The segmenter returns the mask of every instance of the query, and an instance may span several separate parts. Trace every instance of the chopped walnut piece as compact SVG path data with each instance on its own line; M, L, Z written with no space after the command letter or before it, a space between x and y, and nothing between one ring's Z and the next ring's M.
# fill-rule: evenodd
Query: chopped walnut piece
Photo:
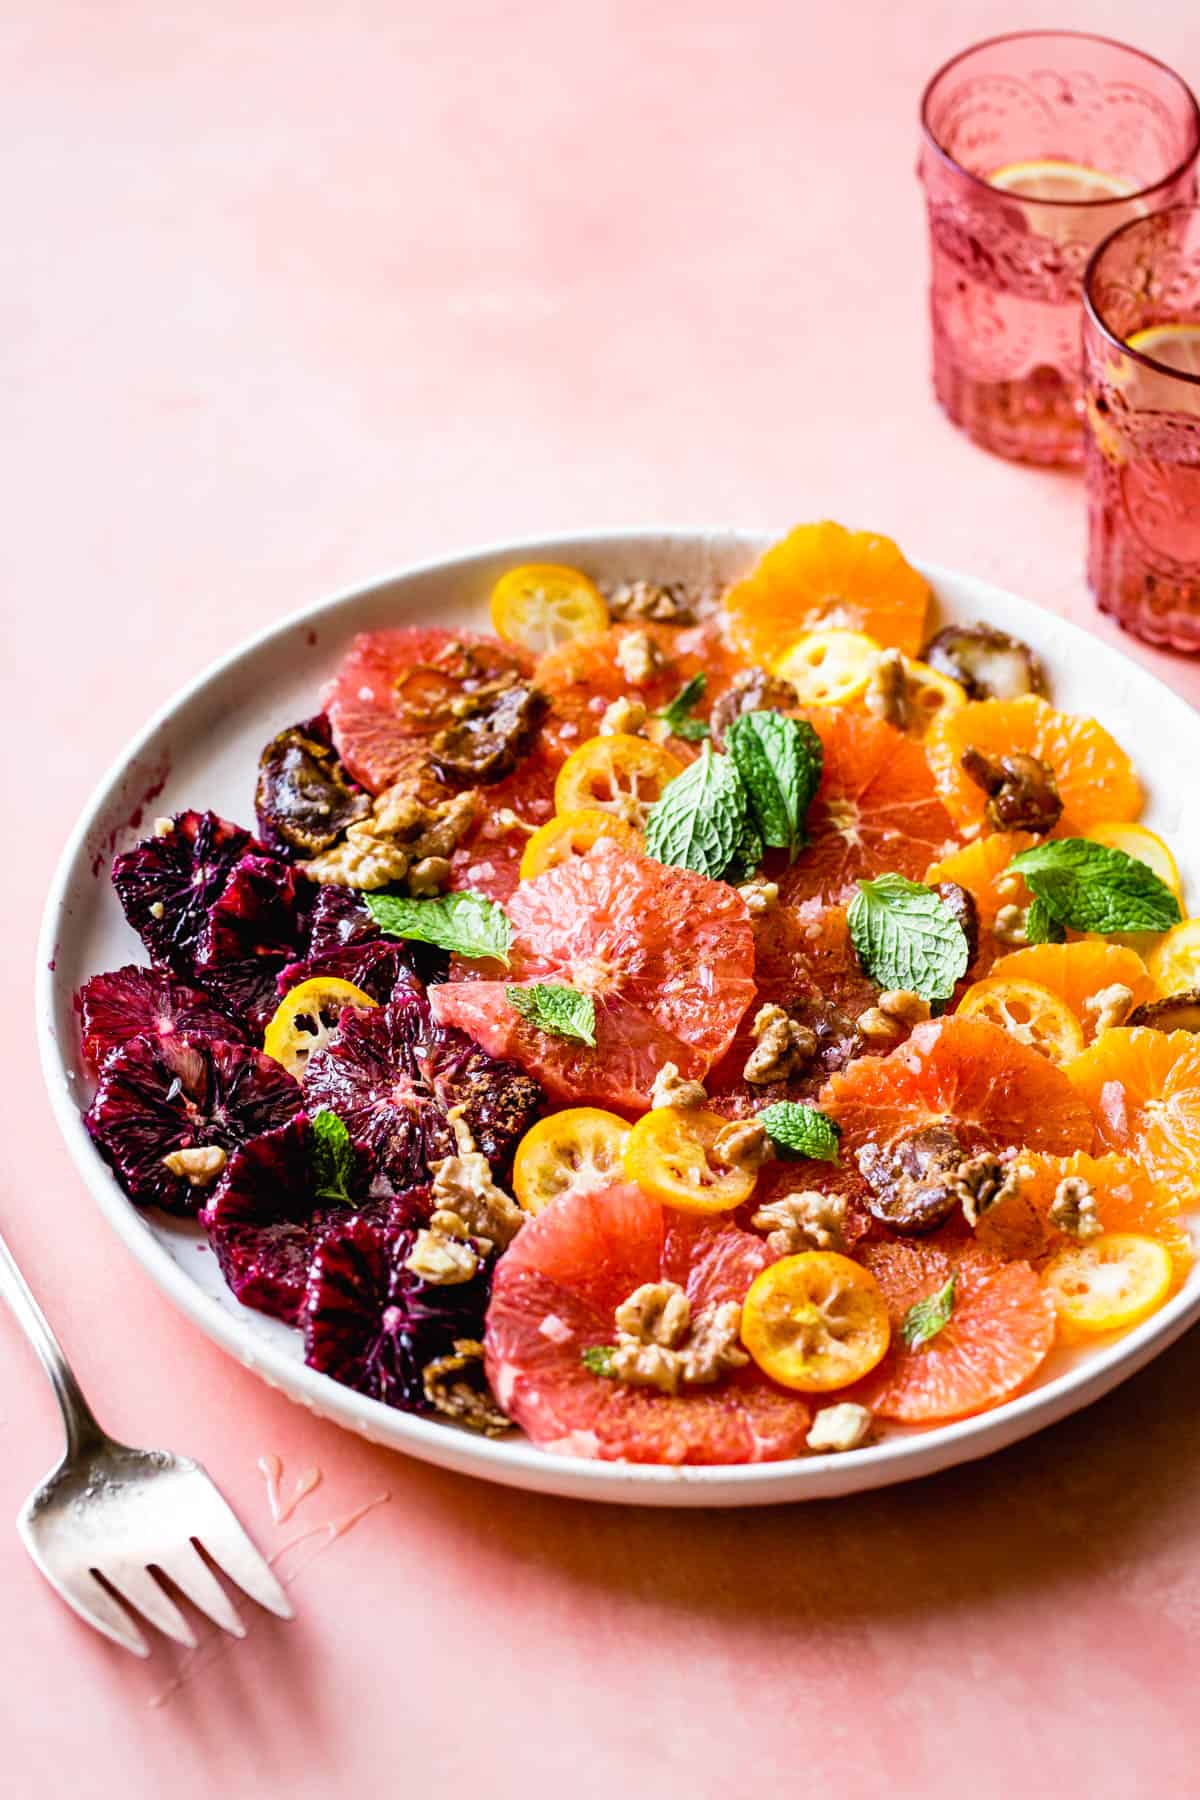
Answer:
M899 650L893 648L883 650L876 659L874 669L863 697L863 704L868 711L900 731L906 731L913 720L906 660Z
M681 1077L675 1063L668 1062L657 1072L651 1091L651 1108L671 1107L683 1110L702 1108L706 1105L708 1096L702 1083Z
M398 783L375 798L370 816L349 826L342 841L300 867L315 882L372 891L397 883L406 883L415 895L439 892L450 874L449 857L475 821L479 808L479 795L473 789L431 806L418 798L409 784Z
M643 620L681 625L696 623L696 603L682 583L658 584L641 580L618 586L613 590L608 601L610 614L614 619Z
M715 1382L728 1370L746 1366L750 1360L740 1346L741 1304L735 1301L728 1301L714 1307L694 1321L690 1336L681 1350L683 1385L709 1385Z
M1029 940L1027 930L1028 908L1014 904L1005 904L998 909L993 924L993 934L1001 942L1015 948L1027 946Z
M599 735L639 734L647 721L647 708L641 700L621 695L607 706L600 720Z
M532 836L540 828L523 819L510 808L500 807L492 816L491 825L501 831L520 831Z
M847 1210L846 1196L821 1193L816 1190L805 1190L784 1195L757 1210L751 1219L755 1229L768 1233L765 1246L776 1256L792 1255L806 1250L841 1251L845 1248L844 1230Z
M1048 1214L1050 1224L1068 1236L1083 1241L1101 1234L1104 1228L1099 1219L1093 1191L1087 1181L1079 1177L1066 1177L1058 1183Z
M737 1302L725 1302L694 1319L685 1293L675 1282L644 1283L616 1311L617 1342L610 1355L611 1377L636 1385L652 1386L664 1392L677 1393L681 1386L710 1385L728 1369L744 1366L749 1359L739 1346L741 1307Z
M1041 834L1049 832L1058 822L1064 808L1053 769L1037 758L1022 752L1011 752L996 758L970 745L960 756L960 765L970 780L988 794L985 815L995 829L1004 831L1025 830Z
M459 1235L467 1235L504 1250L525 1223L527 1215L514 1200L494 1183L487 1158L477 1151L462 1106L455 1106L446 1114L456 1139L456 1154L430 1165L433 1178L431 1196L435 1210L430 1225L437 1229L442 1212L457 1219L461 1229Z
M166 837L171 835L175 828L174 820L169 817L161 816L155 819L152 830L155 837Z
M458 1216L437 1213L429 1227L418 1230L415 1243L405 1263L406 1268L423 1280L436 1285L456 1285L472 1279L479 1268L479 1258L476 1250L465 1234L444 1229L450 1218L455 1218L460 1225L465 1224Z
M806 1440L807 1447L814 1452L842 1452L856 1449L868 1442L874 1430L875 1418L869 1408L850 1402L841 1402L820 1409L816 1414Z
M773 1150L764 1126L755 1119L732 1120L717 1132L711 1147L711 1158L719 1167L756 1170L773 1156Z
M483 1347L477 1340L457 1339L452 1354L433 1359L422 1369L422 1386L427 1403L439 1413L472 1430L487 1436L497 1436L511 1428L511 1422L497 1404L488 1387L483 1370Z
M780 890L777 883L757 877L737 887L738 895L743 899L752 918L764 916L778 904Z
M1095 1036L1109 1029L1120 1026L1125 1020L1133 1005L1134 994L1126 984L1115 983L1096 992L1083 1002L1083 1012L1091 1018Z
M184 1177L192 1188L204 1189L212 1185L219 1177L225 1168L227 1160L226 1153L220 1146L206 1146L181 1149L171 1152L162 1158L163 1165L174 1175Z
M961 1163L952 1180L959 1191L963 1214L969 1226L975 1230L981 1218L997 1204L1020 1190L1020 1174L1012 1152L1002 1155L984 1151Z
M625 678L635 687L647 685L663 666L665 659L655 640L645 631L632 631L621 636L616 647L615 658Z
M148 909L151 916L157 919L162 919L165 915L165 905L163 901L159 900L155 900L150 905Z
M631 1339L642 1344L655 1344L671 1349L677 1349L688 1335L691 1325L690 1304L682 1287L670 1280L654 1283L647 1283L634 1290L616 1310L615 1320L618 1336Z
M756 1043L743 1068L743 1078L753 1085L764 1085L787 1080L813 1058L817 1048L817 1036L811 1028L794 1020L780 1007L768 1004L760 1008L755 1017L751 1030Z
M877 1005L867 1009L857 1020L858 1031L865 1041L872 1044L887 1044L895 1042L916 1024L926 1022L931 1017L929 1003L916 993L906 990L886 990L880 994Z

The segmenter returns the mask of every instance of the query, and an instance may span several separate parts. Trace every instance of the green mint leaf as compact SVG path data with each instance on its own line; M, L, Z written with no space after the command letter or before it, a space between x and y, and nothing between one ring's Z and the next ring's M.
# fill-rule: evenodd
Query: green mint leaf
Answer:
M667 785L658 801L650 808L646 825L646 852L656 860L720 880L738 851L747 815L747 796L737 769L731 758L715 754L707 742L699 758Z
M783 1101L768 1106L755 1115L773 1144L793 1154L811 1159L832 1162L838 1162L840 1131L836 1124L821 1112L798 1103Z
M961 926L941 898L927 887L894 874L886 874L874 880L859 880L859 890L847 911L850 936L864 970L882 989L912 992L931 1002L948 1000L969 965L969 945Z
M705 721L691 717L692 710L707 691L707 675L700 671L690 679L670 703L656 715L667 724L672 735L687 741L698 741L710 736L710 729Z
M329 1108L321 1107L309 1119L309 1150L316 1199L323 1201L354 1205L349 1189L355 1167L355 1157L348 1130L342 1118Z
M1059 944L1065 942L1066 936L1065 928L1050 912L1044 900L1035 896L1028 907L1025 928L1028 945L1047 943Z
M908 1348L919 1348L931 1340L948 1324L954 1309L957 1278L957 1272L952 1272L942 1288L922 1301L918 1301L909 1309L900 1325L900 1334Z
M746 712L733 721L726 736L728 751L738 769L747 792L750 810L767 846L787 850L792 860L805 842L804 819L821 777L823 754L819 737L808 721L798 721L774 710Z
M595 1374L615 1379L612 1362L615 1347L598 1345L585 1348L581 1352L581 1360L584 1366Z
M726 880L735 885L748 880L756 873L763 859L765 848L762 837L753 819L747 816L740 840L725 875Z
M1145 864L1121 851L1077 837L1047 841L1017 855L1009 868L1023 877L1029 889L1059 924L1085 933L1163 932L1181 920L1179 902L1164 882Z
M543 1032L564 1037L595 1047L595 1010L593 998L567 986L548 984L535 984L528 986L508 986L505 990L507 1001L521 1016Z
M388 935L432 944L464 957L494 959L507 965L511 939L511 926L500 905L474 892L466 891L421 899L372 893L365 896L367 907L376 924Z

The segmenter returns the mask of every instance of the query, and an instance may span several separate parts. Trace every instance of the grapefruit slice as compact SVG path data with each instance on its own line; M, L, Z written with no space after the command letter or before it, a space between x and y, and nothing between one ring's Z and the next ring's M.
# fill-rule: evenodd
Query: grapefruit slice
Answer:
M672 1280L685 1289L694 1316L727 1301L741 1302L755 1276L772 1260L761 1241L729 1222L674 1213L633 1186L619 1184L599 1191L566 1194L555 1200L527 1224L496 1265L484 1342L487 1379L499 1403L537 1446L554 1453L597 1459L669 1464L722 1464L776 1460L801 1453L811 1414L805 1401L776 1387L752 1365L724 1376L718 1383L672 1395L607 1379L584 1366L582 1351L615 1341L615 1311L639 1285Z
M547 825L554 813L554 786L559 760L539 742L510 775L484 790L484 803L477 821L451 856L451 889L472 890L504 904L519 883L521 862L533 832Z
M1032 1268L1023 1261L1007 1262L945 1236L938 1242L892 1242L862 1245L856 1254L877 1281L887 1301L893 1331L892 1346L879 1368L848 1392L848 1397L868 1406L881 1417L911 1424L928 1424L970 1416L1010 1398L1032 1377L1053 1345L1056 1312ZM906 1343L901 1328L912 1307L942 1292L954 1275L953 1307L948 1322L932 1337L915 1349Z
M844 1158L866 1143L889 1144L899 1135L939 1122L957 1127L971 1147L1024 1147L1061 1154L1090 1147L1093 1133L1089 1112L1064 1071L993 1023L953 1016L918 1026L904 1045L886 1057L860 1057L825 1084L819 1105L841 1127Z
M653 622L617 625L602 635L563 644L541 656L535 670L536 685L550 698L550 713L543 727L544 740L563 758L597 733L606 706L623 695L642 700L650 714L664 709L694 675L705 675L705 693L691 715L703 719L740 665L724 646L715 620L685 629ZM622 640L636 633L647 635L658 653L659 665L649 680L634 686L617 657ZM688 761L696 755L696 745L671 737L666 740L673 753Z
M533 659L521 646L504 644L484 633L401 626L358 635L323 693L322 702L339 756L353 777L374 794L421 769L425 760L423 741L452 721L451 703L504 672L529 673Z
M439 1022L458 1026L485 1048L537 1075L552 1099L644 1111L657 1070L671 1060L685 1077L700 1079L727 1048L753 995L754 940L744 902L728 885L624 851L600 847L519 885L507 905L514 937L506 979L458 979L430 991L430 1003ZM595 1047L542 1032L519 1015L505 996L507 985L540 983L566 985L591 996L595 1005ZM473 965L458 963L456 974L469 974Z
M921 745L881 721L852 709L813 707L806 714L820 736L825 754L822 781L808 817L809 844L792 867L775 874L785 904L816 897L827 903L851 898L858 880L892 872L920 881L928 865L956 846L956 828L939 797Z

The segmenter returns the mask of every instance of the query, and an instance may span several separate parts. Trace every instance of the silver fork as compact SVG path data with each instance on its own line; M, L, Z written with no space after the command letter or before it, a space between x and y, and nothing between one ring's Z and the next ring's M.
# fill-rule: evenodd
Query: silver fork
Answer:
M237 1638L246 1635L240 1617L197 1546L251 1598L283 1620L295 1616L283 1588L208 1475L197 1462L162 1450L133 1449L110 1438L95 1420L63 1352L4 1240L0 1235L0 1289L34 1347L55 1390L66 1431L66 1454L18 1514L17 1529L37 1568L80 1617L108 1638L142 1657L149 1655L147 1640L116 1595L175 1642L193 1649L197 1641L188 1621L153 1572L160 1571L214 1624Z

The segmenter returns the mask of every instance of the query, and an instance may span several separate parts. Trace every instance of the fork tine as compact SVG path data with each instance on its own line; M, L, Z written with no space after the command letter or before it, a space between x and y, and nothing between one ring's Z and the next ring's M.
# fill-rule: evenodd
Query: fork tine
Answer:
M191 1542L186 1540L171 1548L169 1554L158 1557L158 1565L192 1603L217 1626L236 1638L243 1638L246 1634L245 1628L228 1595Z
M294 1610L282 1586L224 1498L212 1483L208 1482L203 1505L192 1518L193 1534L217 1566L251 1598L281 1619L294 1619Z
M39 1560L39 1567L72 1610L89 1625L118 1645L143 1658L150 1654L145 1638L121 1605L114 1599L89 1570L81 1568L68 1573L51 1575Z
M110 1567L100 1568L104 1579L133 1608L168 1637L188 1649L195 1649L197 1641L194 1632L176 1605L148 1569L132 1563L126 1563L117 1571Z

